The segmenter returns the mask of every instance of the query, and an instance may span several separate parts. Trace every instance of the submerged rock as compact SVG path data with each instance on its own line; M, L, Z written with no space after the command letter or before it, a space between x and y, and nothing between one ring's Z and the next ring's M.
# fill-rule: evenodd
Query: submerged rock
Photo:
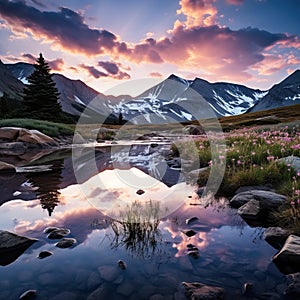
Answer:
M37 291L38 290L28 290L24 292L19 298L21 300L27 300L34 299L36 297Z
M280 251L275 255L274 255L272 259L275 264L282 273L286 274L290 274L300 272L300 237L295 235L290 235L287 239L284 245Z
M76 243L77 243L76 239L72 238L62 238L59 242L55 244L56 247L61 248L68 248L72 246Z
M34 243L38 240L36 239L29 238L22 236L20 236L10 232L6 231L0 230L0 265L4 266L9 264L16 260L22 253Z
M185 290L185 294L187 298L187 299L198 300L220 300L224 299L224 291L222 288L213 286L206 285L198 282L188 283L186 282L182 282L183 287L184 286Z

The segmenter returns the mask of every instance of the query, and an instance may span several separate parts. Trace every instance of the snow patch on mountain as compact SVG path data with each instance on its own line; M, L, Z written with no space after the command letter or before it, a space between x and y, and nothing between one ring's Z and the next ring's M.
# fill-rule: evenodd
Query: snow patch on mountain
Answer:
M300 94L297 94L292 97L290 96L288 97L283 98L286 100L288 100L295 101L300 99Z

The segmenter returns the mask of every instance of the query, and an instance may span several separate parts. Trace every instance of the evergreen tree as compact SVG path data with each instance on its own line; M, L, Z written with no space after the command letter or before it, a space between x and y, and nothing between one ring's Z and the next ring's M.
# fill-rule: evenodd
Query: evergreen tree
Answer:
M24 113L26 117L37 119L42 119L52 121L62 121L65 117L63 114L61 106L58 101L59 99L59 93L52 78L51 70L49 66L45 61L41 53L34 66L34 70L32 74L27 78L29 83L24 90L24 99L25 111Z

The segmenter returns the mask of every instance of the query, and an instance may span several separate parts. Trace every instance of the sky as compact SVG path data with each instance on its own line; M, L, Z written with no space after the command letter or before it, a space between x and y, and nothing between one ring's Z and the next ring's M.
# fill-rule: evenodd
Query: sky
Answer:
M26 62L33 63L41 52L49 64L53 72L60 73L72 79L79 79L100 92L104 92L116 86L143 79L153 79L162 80L173 74L188 79L200 78L213 82L233 82L264 90L281 81L287 76L300 67L300 0L126 0L18 0L0 0L0 59L5 63Z

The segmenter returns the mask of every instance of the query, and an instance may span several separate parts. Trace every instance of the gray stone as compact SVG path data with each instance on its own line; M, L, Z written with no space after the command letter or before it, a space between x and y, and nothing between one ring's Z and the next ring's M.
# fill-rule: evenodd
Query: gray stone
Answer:
M300 157L294 156L287 156L289 157L285 157L277 160L277 162L287 164L285 165L290 165L291 167L295 169L296 172L300 172Z
M58 243L55 244L56 247L61 248L68 248L72 246L76 243L77 243L76 239L72 238L65 238L61 239Z
M253 199L243 205L238 209L238 214L242 217L246 219L258 219L260 216L262 212L261 206L259 201Z
M213 286L206 285L198 282L189 283L185 282L182 282L183 287L184 285L185 290L185 294L187 298L187 299L198 300L219 300L224 299L224 291L222 288Z
M236 195L230 200L230 205L233 207L238 208L240 207L251 200L256 200L260 202L260 205L262 209L267 210L276 209L278 208L287 201L287 198L284 196L273 192L260 190L250 190L252 191L243 192Z
M278 249L282 248L289 235L290 235L293 233L289 230L283 229L280 227L269 227L264 231L263 238L272 246L276 249Z
M70 234L71 231L69 229L65 228L60 228L53 230L48 234L47 238L50 239L60 239L64 237L69 234Z
M286 274L290 274L300 272L300 237L295 235L290 235L287 239L284 245L280 251L276 254L274 255L272 259L275 264L282 273Z

